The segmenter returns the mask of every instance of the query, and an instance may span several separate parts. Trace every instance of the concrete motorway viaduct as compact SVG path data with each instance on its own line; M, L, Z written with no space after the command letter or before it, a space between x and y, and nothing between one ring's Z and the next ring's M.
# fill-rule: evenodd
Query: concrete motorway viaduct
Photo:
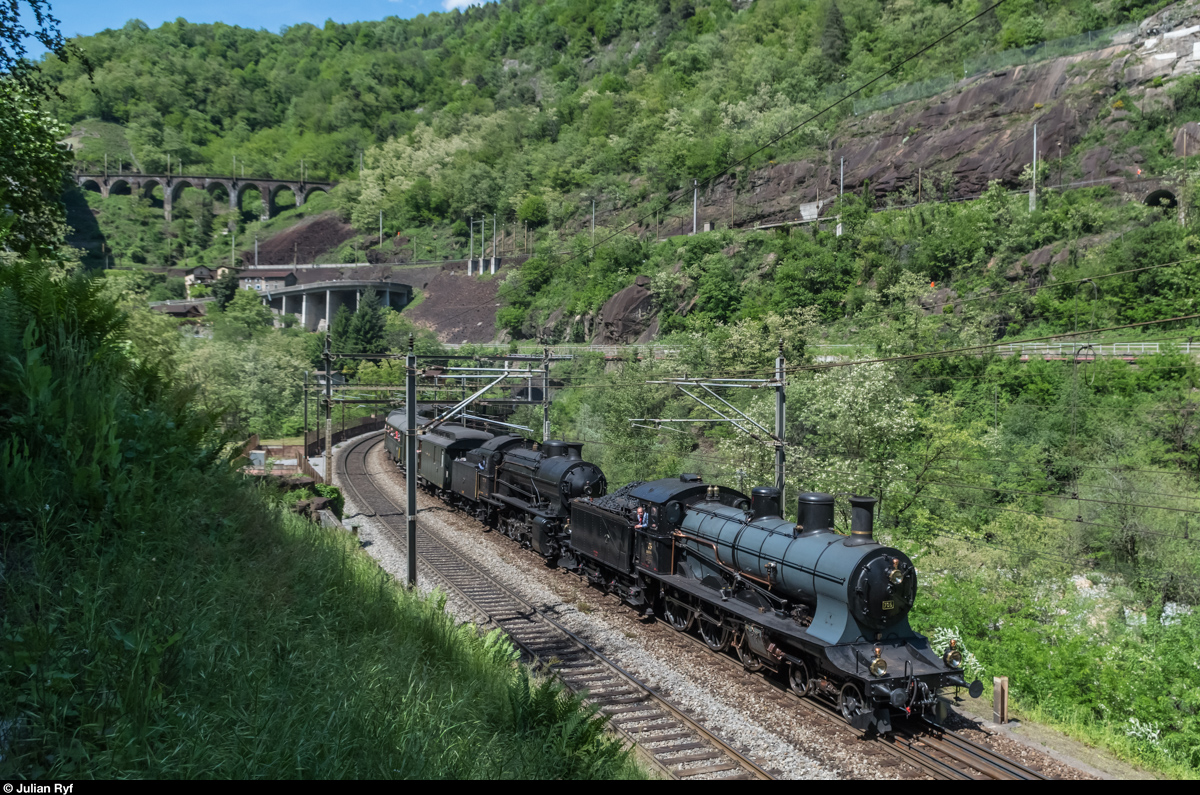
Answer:
M337 310L343 305L347 305L352 311L356 311L363 291L368 287L373 287L379 296L381 306L400 310L413 300L413 288L407 284L390 281L345 279L261 290L260 295L264 304L278 314L292 314L298 316L304 329L311 331L323 331L328 329ZM254 270L245 270L242 274L253 274Z
M150 198L155 187L162 187L165 216L169 223L172 218L172 207L184 188L191 187L211 192L219 186L224 188L229 198L229 210L241 209L243 193L248 189L256 189L262 197L261 218L266 221L276 213L275 198L282 189L292 190L298 206L302 206L315 191L328 192L337 183L245 177L144 174L91 174L77 173L75 177L76 184L82 189L95 191L106 197L117 194L132 194Z

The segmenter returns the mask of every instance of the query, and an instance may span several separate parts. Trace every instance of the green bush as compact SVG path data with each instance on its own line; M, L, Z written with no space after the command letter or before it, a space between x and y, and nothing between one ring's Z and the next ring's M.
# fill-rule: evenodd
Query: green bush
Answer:
M194 409L190 393L168 384L169 363L153 359L154 326L123 316L86 277L55 279L38 266L18 264L0 268L0 595L0 725L4 727L0 777L11 778L587 778L640 774L594 714L551 682L532 681L510 645L498 632L485 637L445 613L441 598L425 599L399 587L345 534L330 533L281 510L232 468L211 417Z

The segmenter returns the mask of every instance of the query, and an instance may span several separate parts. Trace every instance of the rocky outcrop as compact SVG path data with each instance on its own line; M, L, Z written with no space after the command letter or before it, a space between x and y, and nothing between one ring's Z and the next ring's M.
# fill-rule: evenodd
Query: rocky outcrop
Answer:
M845 121L828 149L816 158L772 165L748 175L740 187L732 174L718 181L700 198L699 223L745 225L797 220L801 204L821 202L823 215L839 190L839 167L844 157L844 190L882 200L889 194L918 193L918 174L922 196L959 199L980 195L994 179L1010 188L1021 187L1020 176L1032 159L1034 124L1037 128L1039 159L1050 164L1051 180L1067 182L1137 178L1142 156L1122 149L1119 138L1129 127L1129 113L1169 112L1172 104L1164 89L1152 85L1155 78L1171 78L1200 72L1200 2L1177 3L1147 19L1129 40L1107 48L968 77L943 94ZM1078 170L1064 174L1054 168L1099 124L1105 139L1080 156ZM1136 107L1112 109L1112 97L1125 86L1136 89ZM663 236L691 231L691 216L659 231ZM1186 140L1189 154L1200 150L1200 130ZM1185 134L1177 135L1176 154L1183 155ZM690 200L690 187L675 198Z
M595 342L601 344L618 344L645 341L652 338L657 329L657 318L652 295L649 289L650 279L645 276L638 276L634 284L618 292L605 303L601 311Z

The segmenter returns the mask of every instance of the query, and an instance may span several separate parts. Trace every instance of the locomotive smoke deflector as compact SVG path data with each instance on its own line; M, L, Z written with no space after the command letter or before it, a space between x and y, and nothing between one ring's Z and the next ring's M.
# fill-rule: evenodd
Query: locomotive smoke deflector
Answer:
M852 507L851 538L845 542L845 546L857 546L874 543L873 532L873 511L878 499L873 497L865 496L851 496L849 500Z

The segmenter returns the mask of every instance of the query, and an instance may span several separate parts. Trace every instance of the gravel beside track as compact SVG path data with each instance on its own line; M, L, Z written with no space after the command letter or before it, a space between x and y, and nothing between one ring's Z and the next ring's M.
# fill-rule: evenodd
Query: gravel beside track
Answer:
M745 673L732 659L712 654L699 641L675 632L661 622L646 622L612 596L598 591L577 575L547 567L540 557L420 491L418 497L421 523L436 532L460 554L625 669L654 688L727 743L782 778L951 778L923 757L928 753L919 740L907 748L897 744L864 739L839 720L758 674ZM360 542L384 569L403 580L405 557L367 505L359 507L347 493L344 524L359 527ZM1044 776L1087 779L1086 774L1009 739L975 729L970 723L956 728L974 742L1011 757ZM376 487L398 505L404 505L404 480L379 443L367 454L366 465ZM445 608L461 620L478 621L479 612L451 591ZM418 589L427 594L439 584L423 570L418 573ZM356 443L352 439L338 449L339 453Z

